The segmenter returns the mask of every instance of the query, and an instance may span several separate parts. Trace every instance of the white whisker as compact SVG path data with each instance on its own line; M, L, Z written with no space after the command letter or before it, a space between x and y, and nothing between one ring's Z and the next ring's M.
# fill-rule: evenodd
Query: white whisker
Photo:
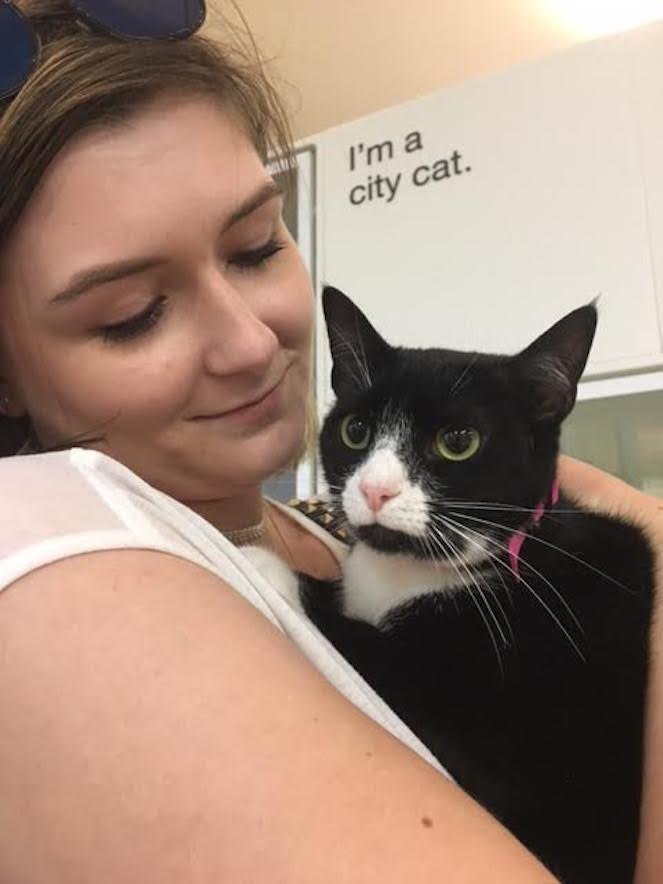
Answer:
M503 631L489 603L473 575L464 562L461 554L448 536L444 536L436 527L431 526L442 545L447 545L456 558L459 565L463 566L466 573L476 588L482 600L498 630L504 646L508 644ZM504 669L501 654L493 630L482 609L467 583L462 577L456 563L450 559L460 579L480 614L489 634L500 668L500 672L504 675Z
M571 553L562 547L545 540L537 535L520 529L516 529L528 539L533 540L566 556L622 589L628 592L633 592L629 588L602 570L598 569L583 559ZM512 532L514 529L508 527L495 522L477 517L464 514L451 512L450 515L454 515L458 517L464 518L506 531Z
M552 618L584 663L586 658L568 631L554 612L535 590L528 581L520 577L521 582L531 592L533 596ZM523 564L540 577L553 591L571 616L582 633L582 628L577 618L567 603L551 583L539 572L524 561ZM479 541L474 540L458 527L457 524L445 518L442 523L468 541L480 546ZM497 541L466 526L460 526L481 538L482 541L491 543L501 549L507 551L507 547ZM517 577L519 576L509 565L498 556L485 550L487 554Z
M475 353L457 379L449 391L448 396L451 397L462 389L461 385L479 358L479 354Z

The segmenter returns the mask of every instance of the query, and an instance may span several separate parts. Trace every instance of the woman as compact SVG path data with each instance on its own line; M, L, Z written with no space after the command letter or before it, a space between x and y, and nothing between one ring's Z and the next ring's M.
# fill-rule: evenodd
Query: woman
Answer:
M42 53L33 75L0 108L0 180L11 183L0 198L0 403L12 451L63 451L1 460L0 673L4 714L0 722L0 880L10 882L359 881L548 881L551 877L504 829L430 765L426 751L317 635L264 584L243 558L240 543L258 538L296 569L331 579L338 571L339 545L260 497L261 482L297 457L304 436L313 310L310 283L280 216L281 199L262 163L269 149L288 147L277 101L260 74L196 34L179 41L114 39L87 26L63 0L31 0L20 5L42 38ZM663 811L649 795L643 845L649 849ZM598 496L616 504L630 495L600 478ZM569 464L569 490L580 490L588 474ZM651 722L657 721L663 686L652 704ZM648 759L661 741L652 724ZM662 774L650 760L652 782Z

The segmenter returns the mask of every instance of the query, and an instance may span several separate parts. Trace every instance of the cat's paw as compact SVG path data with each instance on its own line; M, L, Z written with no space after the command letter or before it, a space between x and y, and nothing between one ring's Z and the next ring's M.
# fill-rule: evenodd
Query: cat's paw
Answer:
M279 594L294 608L303 613L304 609L300 599L299 586L299 577L276 554L260 546L244 546L241 551L256 569Z

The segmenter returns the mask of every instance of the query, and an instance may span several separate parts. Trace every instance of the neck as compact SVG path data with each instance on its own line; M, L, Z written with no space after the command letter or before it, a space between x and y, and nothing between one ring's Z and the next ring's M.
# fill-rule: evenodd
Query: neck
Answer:
M183 503L223 533L257 525L262 520L264 513L264 501L261 488L258 486L243 492L239 495L227 498L199 501L182 500Z

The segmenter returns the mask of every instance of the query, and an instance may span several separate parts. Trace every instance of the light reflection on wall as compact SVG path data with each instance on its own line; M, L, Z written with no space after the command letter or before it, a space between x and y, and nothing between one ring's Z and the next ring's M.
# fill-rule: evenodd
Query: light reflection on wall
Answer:
M544 7L553 19L576 36L587 38L597 37L627 30L663 17L663 0L543 0Z

